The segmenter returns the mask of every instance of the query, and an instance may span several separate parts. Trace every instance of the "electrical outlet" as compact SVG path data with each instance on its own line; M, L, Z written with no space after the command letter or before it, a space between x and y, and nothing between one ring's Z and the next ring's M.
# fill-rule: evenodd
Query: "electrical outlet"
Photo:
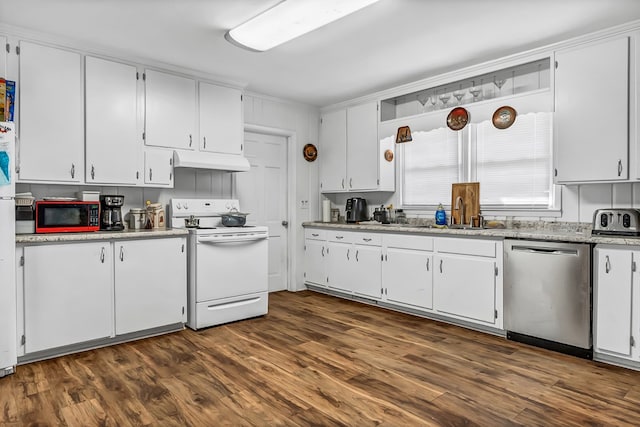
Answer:
M307 200L301 200L300 203L300 209L308 209L309 207L309 201Z

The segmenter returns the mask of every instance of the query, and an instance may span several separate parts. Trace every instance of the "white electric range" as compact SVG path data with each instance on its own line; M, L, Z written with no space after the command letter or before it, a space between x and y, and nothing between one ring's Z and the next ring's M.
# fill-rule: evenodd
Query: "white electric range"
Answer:
M171 199L169 206L169 220L171 228L188 228L188 308L187 325L194 330L266 314L268 310L268 227L261 226L226 227L222 225L221 215L234 209L239 210L239 201L234 199ZM192 217L199 220L199 226L195 228L186 227L185 219Z

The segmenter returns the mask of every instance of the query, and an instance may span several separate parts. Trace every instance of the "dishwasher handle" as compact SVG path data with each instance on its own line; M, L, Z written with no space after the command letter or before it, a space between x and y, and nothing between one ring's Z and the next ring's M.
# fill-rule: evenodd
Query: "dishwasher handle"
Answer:
M578 250L564 249L560 249L549 247L542 247L520 246L513 246L511 251L517 252L538 253L542 254L559 255L563 255L578 256Z

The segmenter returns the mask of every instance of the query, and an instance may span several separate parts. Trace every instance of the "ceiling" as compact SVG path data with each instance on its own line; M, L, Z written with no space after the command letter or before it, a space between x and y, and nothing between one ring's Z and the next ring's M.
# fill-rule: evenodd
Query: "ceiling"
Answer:
M0 0L0 23L71 40L79 40L98 49L116 50L128 56L171 64L211 74L225 80L241 82L248 90L313 105L324 106L469 65L530 49L640 18L640 0L382 0L363 10L266 52L250 52L234 46L223 38L227 30L275 4L276 0Z

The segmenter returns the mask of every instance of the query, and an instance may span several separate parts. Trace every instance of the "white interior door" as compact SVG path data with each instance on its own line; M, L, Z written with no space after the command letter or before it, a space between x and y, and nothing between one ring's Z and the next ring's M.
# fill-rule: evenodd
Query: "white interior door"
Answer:
M235 174L234 183L234 197L239 199L241 211L251 213L247 218L247 225L267 225L269 229L269 260L268 267L270 292L287 289L287 276L288 242L286 221L288 221L287 200L287 137L245 132L244 137L244 153L251 165L250 171Z

